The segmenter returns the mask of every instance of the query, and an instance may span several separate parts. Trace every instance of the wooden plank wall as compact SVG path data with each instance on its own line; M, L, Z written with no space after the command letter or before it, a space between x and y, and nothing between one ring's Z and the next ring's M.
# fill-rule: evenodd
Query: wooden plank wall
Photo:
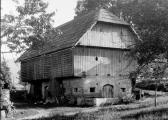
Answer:
M128 58L127 53L128 55L128 51L121 50L115 49L108 49L98 48L79 46L81 47L76 47L74 51L74 72L75 76L81 76L83 72L86 72L86 75L89 76L119 76L119 74L120 74L124 75L129 73L129 72L134 70L135 68L136 63L132 58Z
M36 58L30 60L24 61L21 62L21 77L23 81L39 80L44 79L48 79L58 77L62 77L62 76L66 77L69 76L73 76L73 63L72 50L69 49L58 52L55 52L44 56L40 56Z
M51 54L51 59L52 57L51 64L51 74L52 78L59 77L64 77L73 76L73 60L72 53L72 49L69 49L65 50Z
M93 27L93 29L86 32L83 37L82 36L78 44L88 46L95 46L111 48L127 48L131 45L134 44L134 36L131 32L128 26L116 25L107 23L99 22Z
M50 75L49 76L50 70L49 72L50 68L50 61L49 56L40 56L42 57L35 58L27 61L21 62L21 75L22 81L28 81L35 80L44 79L48 79Z
M26 62L21 62L21 80L24 82L28 81L27 78L27 74L26 70L27 66Z

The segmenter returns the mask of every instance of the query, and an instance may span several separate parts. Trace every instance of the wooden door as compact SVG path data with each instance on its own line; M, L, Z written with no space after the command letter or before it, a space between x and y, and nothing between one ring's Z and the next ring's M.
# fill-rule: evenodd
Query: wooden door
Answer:
M104 98L113 98L113 91L114 93L113 86L108 84L103 86L102 95Z
M57 97L64 96L64 89L63 82L61 78L55 78L54 80L54 84L55 84L53 89L55 89L54 92L54 93Z
M40 82L35 82L34 85L34 96L37 101L42 99L42 83Z

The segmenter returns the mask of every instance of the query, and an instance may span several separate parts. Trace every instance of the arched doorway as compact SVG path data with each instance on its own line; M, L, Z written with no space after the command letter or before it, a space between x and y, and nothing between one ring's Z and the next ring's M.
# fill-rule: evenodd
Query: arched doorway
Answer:
M108 84L107 84L103 86L102 93L102 97L107 98L113 98L114 89L113 91L114 87L112 85Z

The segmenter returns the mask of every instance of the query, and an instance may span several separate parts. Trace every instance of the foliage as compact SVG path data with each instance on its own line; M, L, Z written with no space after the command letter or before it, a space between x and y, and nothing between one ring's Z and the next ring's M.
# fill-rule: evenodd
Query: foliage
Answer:
M26 96L27 92L26 90L11 90L10 93L10 99L11 101L16 103L17 102L22 103L23 102L27 102ZM29 97L28 99L30 99Z
M136 100L135 99L133 95L127 95L122 98L122 103L127 104L132 103Z
M9 67L7 65L6 61L2 61L1 66L1 75L0 78L1 76L0 80L1 79L3 83L3 88L10 88L11 86L11 76Z
M116 12L121 11L122 13L123 18L127 21L131 23L137 32L141 39L141 41L137 42L133 51L133 54L138 61L138 64L141 66L145 65L153 61L159 55L165 53L167 54L167 50L168 44L167 40L168 38L168 16L167 11L168 13L168 6L167 8L168 1L160 0L151 0L145 1L147 0L141 0L141 2L137 2L135 1L123 4L122 4L118 2L117 4L118 8L116 7L115 7L111 9L114 13L118 14Z
M153 80L144 80L136 84L136 87L139 88L146 90L155 90L156 84L155 86L155 81ZM168 90L167 85L168 87L168 82L163 81L159 81L161 82L157 85L157 90L160 91L167 92Z
M75 11L76 15L79 16L83 15L84 14L89 12L89 11L101 8L101 7L108 8L115 2L111 0L78 0L77 5Z
M30 47L38 48L37 47L37 46L41 46L45 43L43 42L49 41L50 37L51 37L53 32L57 31L53 28L52 23L53 22L52 17L55 13L54 12L50 13L48 13L47 14L46 9L48 5L47 3L42 1L43 0L25 0L23 5L19 5L19 3L16 9L17 13L18 14L14 15L8 14L4 15L1 21L2 22L1 27L2 29L1 38L6 36L7 40L8 46L13 50L20 52Z

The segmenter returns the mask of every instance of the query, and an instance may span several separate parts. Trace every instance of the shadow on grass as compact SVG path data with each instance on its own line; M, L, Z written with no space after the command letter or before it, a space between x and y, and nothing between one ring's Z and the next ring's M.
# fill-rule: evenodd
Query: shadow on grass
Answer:
M141 111L137 113L132 114L121 117L122 119L123 120L168 120L168 108L162 108L158 109L149 111Z
M45 109L59 107L76 107L83 108L94 107L92 106L85 105L81 106L74 105L64 104L60 105L53 103L54 104L47 103L49 104L41 104L43 103L39 104L35 104L23 103L14 103L15 108L18 109L33 108L44 108Z
M33 119L30 120L95 120L97 117L95 115L91 114L87 113L89 114L78 113L74 115L67 115L69 116L65 115L67 116L63 115L56 115L48 117L44 117Z

